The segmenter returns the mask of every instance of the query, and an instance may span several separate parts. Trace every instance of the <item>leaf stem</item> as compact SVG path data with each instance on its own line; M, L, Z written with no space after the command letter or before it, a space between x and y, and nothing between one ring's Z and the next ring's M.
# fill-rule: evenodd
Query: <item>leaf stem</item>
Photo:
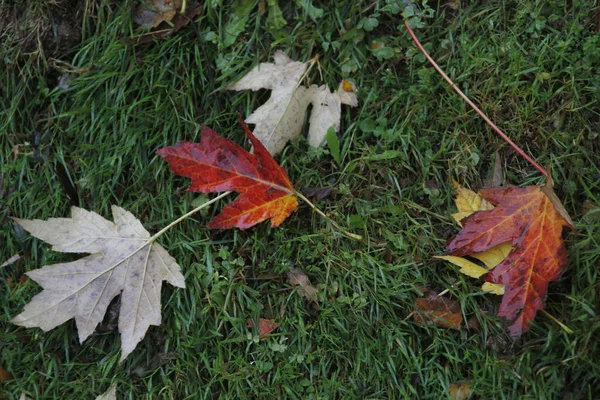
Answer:
M356 240L362 240L363 238L362 236L350 232L340 227L334 220L329 217L324 213L315 205L307 198L301 193L297 191L294 191L294 195L295 195L301 199L306 203L316 212L331 223L331 224L343 234L349 238Z
M193 214L206 207L216 202L222 198L232 193L232 191L228 191L223 193L211 200L206 202L201 205L178 218L162 229L154 235L148 240L144 246L148 244L152 243L159 237L172 227Z
M460 90L446 74L431 57L423 47L410 27L407 20L405 19L404 23L407 30L417 47L435 69L467 104L478 114L479 114L490 127L506 142L520 155L545 176L547 176L547 171L537 163L519 147L498 127Z

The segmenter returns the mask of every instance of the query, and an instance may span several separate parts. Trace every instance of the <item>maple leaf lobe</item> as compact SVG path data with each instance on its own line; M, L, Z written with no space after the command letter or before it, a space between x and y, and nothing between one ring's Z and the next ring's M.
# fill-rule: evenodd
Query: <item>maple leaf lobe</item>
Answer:
M279 226L298 206L293 186L284 169L278 165L262 144L255 138L250 130L242 123L246 134L254 147L254 155L248 152L230 140L223 137L211 129L203 126L200 143L181 142L174 146L159 149L157 153L171 165L172 172L192 179L188 191L208 193L232 190L239 192L240 196L234 201L223 208L222 212L209 222L208 228L225 229L235 227L246 229L269 218L273 227Z

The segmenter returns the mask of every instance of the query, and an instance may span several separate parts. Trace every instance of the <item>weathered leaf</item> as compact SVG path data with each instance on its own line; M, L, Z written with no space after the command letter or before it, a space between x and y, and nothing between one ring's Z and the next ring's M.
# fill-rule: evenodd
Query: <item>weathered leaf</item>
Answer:
M112 206L114 224L95 213L72 206L72 218L52 218L47 221L14 219L15 221L34 236L53 245L53 251L72 253L89 253L90 255L77 261L50 265L26 274L45 289L27 304L23 312L10 321L16 324L27 327L40 327L46 332L74 317L77 326L80 342L85 340L102 320L112 299L121 293L121 304L119 320L119 330L121 337L122 361L131 353L144 336L149 326L161 324L161 288L163 279L180 288L185 288L184 279L176 262L158 243L149 241L150 235L138 220L129 212L117 206Z
M470 398L471 394L470 386L467 384L456 384L452 383L449 387L449 391L451 400L466 400Z
M208 193L235 190L241 194L237 199L225 207L222 212L209 223L208 228L225 229L235 227L246 229L264 220L271 219L271 225L275 227L285 220L298 206L294 189L285 171L273 158L245 125L244 129L254 148L254 155L248 152L230 140L226 139L207 127L202 128L201 144L182 142L174 146L160 149L156 152L171 165L172 172L193 179L188 191Z
M113 383L106 392L101 395L97 396L95 400L116 400L116 397L117 383Z
M460 305L456 300L443 298L430 291L426 296L415 300L415 309L413 313L414 320L419 323L432 323L447 328L456 329L460 329L462 325L462 317Z
M171 21L182 5L182 0L146 0L137 6L134 13L134 20L139 25L146 28L152 28L157 26L164 21Z
M179 13L182 4L181 0L166 1L164 0L155 0L159 3L168 3L159 9L164 11L157 12L147 9L142 4L136 13L136 22L145 27L153 27L150 31L123 41L127 44L133 44L137 45L151 42L156 39L160 39L180 30L194 19L202 10L202 5L197 3L188 3L184 13Z
M333 126L337 133L339 129L341 114L341 104L347 104L356 107L358 103L354 87L349 81L343 81L337 91L332 92L325 86L312 85L308 87L301 86L300 82L309 64L315 62L315 59L305 63L293 61L281 51L277 51L274 56L275 63L261 63L236 83L227 87L230 90L252 90L267 89L272 91L270 99L246 119L247 123L256 124L254 134L263 144L271 154L275 155L282 151L286 143L300 135L306 112L309 105L313 105L311 113L308 140L313 147L318 147L324 140L329 128Z
M506 258L487 275L491 283L504 285L505 291L498 314L513 322L508 329L513 336L518 336L528 329L537 311L542 308L549 281L557 280L567 263L565 246L562 239L562 227L571 226L554 206L552 200L545 194L542 186L521 187L508 186L480 190L481 196L496 207L491 210L479 211L462 220L464 227L455 238L450 241L447 247L447 254L459 257L483 252L506 242L511 242L512 249Z
M287 279L289 284L294 285L299 285L302 293L307 299L316 303L318 302L317 294L318 290L311 284L310 280L303 270L299 268L291 268L287 273Z
M271 333L280 326L280 324L272 320L267 319L263 318L259 318L258 327L259 339L263 339ZM247 319L247 327L251 328L254 327L254 323L251 319Z
M13 379L13 377L11 373L1 366L0 367L0 382L2 382Z

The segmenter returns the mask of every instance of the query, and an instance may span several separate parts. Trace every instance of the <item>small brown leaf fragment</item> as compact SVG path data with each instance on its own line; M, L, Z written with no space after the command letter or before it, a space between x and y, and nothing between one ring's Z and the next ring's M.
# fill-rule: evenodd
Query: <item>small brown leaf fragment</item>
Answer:
M470 317L467 322L467 328L476 332L480 332L481 330L481 326L476 316L475 317L474 315Z
M415 322L426 324L434 324L442 327L454 329L461 329L462 325L462 316L460 306L456 300L440 297L433 292L429 292L426 296L415 300L415 309L413 314Z
M261 318L259 318L258 328L259 334L259 338L262 339L266 338L269 334L280 326L280 324L272 320ZM247 323L247 327L251 328L254 327L254 321L248 318Z
M470 388L468 384L450 384L449 389L450 394L450 398L453 400L466 400L470 397L471 393Z
M264 0L259 0L258 7L258 11L260 15L264 15L266 12L266 1Z
M299 268L293 268L287 272L287 279L289 284L294 285L298 285L301 287L301 291L304 296L311 301L317 303L318 299L316 295L318 291L311 283L309 279L303 270Z
M13 377L6 369L1 366L0 367L0 382L1 382L14 379L13 378Z
M385 251L384 256L384 261L389 264L390 264L393 262L394 258L394 254L391 249L387 248Z
M182 5L182 0L145 0L144 2L138 5L134 13L134 21L140 26L148 28L153 28L165 21L171 21L175 15L178 9L180 9Z
M161 22L154 26L150 32L142 34L134 38L123 40L127 44L133 44L137 45L151 42L155 39L159 39L171 35L171 34L180 30L189 23L202 11L202 5L195 3L187 5L184 15L178 12L173 12L173 15L168 18L163 18Z

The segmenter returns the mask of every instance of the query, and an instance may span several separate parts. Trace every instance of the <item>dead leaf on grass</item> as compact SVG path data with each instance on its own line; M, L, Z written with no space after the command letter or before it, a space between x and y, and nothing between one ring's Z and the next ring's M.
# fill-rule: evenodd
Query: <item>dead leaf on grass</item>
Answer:
M425 297L415 299L415 309L413 315L415 321L419 323L430 324L434 324L442 327L454 329L461 329L462 325L462 317L460 305L456 300L439 297L436 293L429 291Z
M274 56L275 63L262 63L257 66L236 83L228 86L228 90L254 90L267 89L272 91L270 97L267 102L254 111L245 121L250 124L255 124L254 134L263 144L272 155L280 153L288 141L294 139L300 135L306 112L309 105L313 105L309 122L310 126L308 136L309 143L314 147L318 147L323 143L329 128L333 126L337 132L340 126L341 110L341 105L346 104L356 108L358 102L354 85L348 81L342 81L338 89L332 93L326 85L319 86L313 85L307 87L300 85L308 67L316 62L316 58L303 63L293 60L281 51L277 51Z
M181 8L181 0L153 0L153 3L159 4L159 8L148 8L141 4L136 10L134 17L135 21L142 27L147 28L151 28L151 31L123 41L127 44L140 44L149 43L156 39L162 38L180 30L189 23L202 11L202 5L197 3L188 4L183 15L179 12Z
M318 291L311 283L308 277L302 269L298 268L291 268L287 273L287 279L289 284L294 285L299 285L302 293L307 299L316 303L319 301L316 295Z
M117 383L113 383L107 391L101 395L97 396L95 400L116 400L116 397Z
M450 396L452 400L468 400L471 394L470 387L468 384L457 384L451 383L449 387Z
M90 336L102 320L112 299L121 293L121 306L118 326L121 337L121 362L125 359L142 339L150 325L161 325L161 289L163 280L181 288L185 287L184 278L177 263L162 246L152 240L150 235L134 215L118 206L112 206L114 223L93 212L76 207L71 208L72 218L51 218L46 221L13 219L33 236L53 245L53 251L72 253L91 253L78 261L51 265L26 273L29 277L41 285L44 290L25 306L25 310L10 321L15 324L27 327L39 327L47 332L72 318L76 321L80 343Z
M267 319L263 318L259 318L258 327L259 338L262 339L266 338L269 334L280 326L280 324L272 320ZM254 327L254 321L248 318L247 323L247 327L251 328Z
M494 209L478 211L462 220L463 228L447 245L447 256L459 257L472 256L492 250L497 250L499 246L510 243L511 249L506 257L486 275L487 285L481 289L486 290L491 285L503 285L503 297L498 314L510 322L509 331L513 337L519 336L528 329L537 312L543 308L549 282L557 280L567 265L567 250L562 238L563 228L568 227L574 230L566 211L552 190L552 181L549 177L547 185L521 187L509 186L489 188L480 191L479 195L493 205Z
M12 378L14 377L10 374L11 373L1 366L0 367L0 382L1 382L14 379Z

